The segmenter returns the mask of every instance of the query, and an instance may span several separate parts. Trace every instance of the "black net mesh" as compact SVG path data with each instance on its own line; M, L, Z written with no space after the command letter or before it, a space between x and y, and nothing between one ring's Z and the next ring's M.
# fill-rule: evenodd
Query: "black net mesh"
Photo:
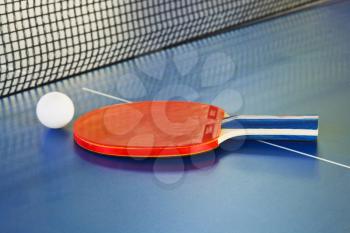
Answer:
M0 2L0 97L8 95L103 66L173 45L227 28L235 26L298 7L318 0L171 0L82 0L78 1L70 0L51 0L29 1L6 0Z

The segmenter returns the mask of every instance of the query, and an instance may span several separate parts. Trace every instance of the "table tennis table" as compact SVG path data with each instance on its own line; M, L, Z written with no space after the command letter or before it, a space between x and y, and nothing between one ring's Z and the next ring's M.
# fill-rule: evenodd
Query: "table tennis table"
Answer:
M305 10L186 43L132 59L0 99L0 232L85 232L177 232L270 232L345 233L350 231L350 156L349 152L350 110L350 1L332 1ZM76 108L75 119L83 113L102 106L118 103L124 99L129 101L181 99L215 104L232 114L288 114L299 115L316 114L320 116L318 142L262 141L247 140L243 138L227 141L214 151L190 157L162 159L139 159L102 156L85 150L76 145L72 138L72 124L61 130L47 129L38 122L35 113L35 107L40 96L51 91L64 92L72 98Z

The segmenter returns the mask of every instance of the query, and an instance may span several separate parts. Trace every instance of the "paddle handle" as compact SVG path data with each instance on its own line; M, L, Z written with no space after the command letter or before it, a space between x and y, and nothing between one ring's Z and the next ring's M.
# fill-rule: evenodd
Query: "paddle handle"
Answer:
M318 132L318 124L319 116L286 116L258 115L236 115L224 119L222 126L223 129L233 129L240 130L240 132L244 132L242 136L246 136L247 139L262 140L288 140L309 141L313 141L317 140Z

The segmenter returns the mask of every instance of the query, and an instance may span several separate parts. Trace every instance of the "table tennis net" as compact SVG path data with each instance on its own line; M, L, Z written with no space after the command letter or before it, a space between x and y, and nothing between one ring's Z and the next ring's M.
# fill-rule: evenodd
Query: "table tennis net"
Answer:
M181 0L177 1L169 0L84 0L77 1L67 0L20 1L16 0L8 1L0 1L0 97L5 96L101 67L154 51L214 33L224 29L235 27L270 16L298 8L318 0Z

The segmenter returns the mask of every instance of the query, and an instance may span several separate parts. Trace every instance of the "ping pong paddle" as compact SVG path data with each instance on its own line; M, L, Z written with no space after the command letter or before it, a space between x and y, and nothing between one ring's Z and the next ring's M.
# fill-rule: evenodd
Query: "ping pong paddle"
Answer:
M249 139L280 140L317 140L318 132L318 116L253 116L244 115L230 116L217 106L195 102L177 101L147 101L131 103L110 105L91 111L79 117L74 124L74 140L80 146L88 150L105 155L135 157L167 157L191 155L200 153L215 149L221 143L230 138L245 136Z

